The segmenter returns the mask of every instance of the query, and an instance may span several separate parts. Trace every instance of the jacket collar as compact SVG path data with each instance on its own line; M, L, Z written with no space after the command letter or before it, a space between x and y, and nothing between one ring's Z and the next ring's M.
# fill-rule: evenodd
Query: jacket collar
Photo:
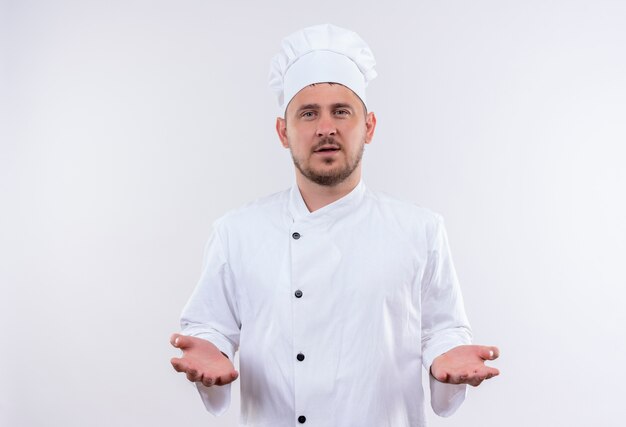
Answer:
M295 181L289 192L289 211L294 221L313 222L335 219L338 219L346 215L361 202L365 193L366 187L362 179L352 191L341 198L313 212L309 211L304 201L300 191Z

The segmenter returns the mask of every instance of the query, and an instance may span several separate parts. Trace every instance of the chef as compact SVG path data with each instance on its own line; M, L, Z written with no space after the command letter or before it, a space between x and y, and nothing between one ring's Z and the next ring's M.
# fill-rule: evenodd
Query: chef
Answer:
M296 181L290 189L256 200L219 218L215 223L206 248L202 275L181 316L182 333L171 336L171 344L183 353L170 361L175 369L196 384L207 410L220 416L230 405L231 383L241 377L241 426L274 427L305 425L329 427L416 427L426 425L422 375L428 375L432 408L438 415L449 416L465 399L467 385L476 386L500 372L483 362L499 357L497 347L471 345L471 334L441 215L370 189L361 178L363 147L372 142L376 125L375 113L368 111L365 88L376 75L372 51L356 33L331 25L318 25L301 30L285 38L271 65L270 86L275 91L283 117L277 118L276 129L281 144L292 153ZM236 371L232 361L239 350L240 372Z

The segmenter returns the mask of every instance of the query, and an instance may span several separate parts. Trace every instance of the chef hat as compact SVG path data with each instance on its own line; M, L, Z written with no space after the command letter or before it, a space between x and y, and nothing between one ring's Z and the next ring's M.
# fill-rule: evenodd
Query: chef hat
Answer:
M366 105L365 88L369 82L377 76L374 56L367 44L354 32L329 24L307 27L284 38L281 44L281 51L272 58L268 83L277 96L279 105L283 113L293 97L303 88L313 83L332 82L341 84L352 90Z

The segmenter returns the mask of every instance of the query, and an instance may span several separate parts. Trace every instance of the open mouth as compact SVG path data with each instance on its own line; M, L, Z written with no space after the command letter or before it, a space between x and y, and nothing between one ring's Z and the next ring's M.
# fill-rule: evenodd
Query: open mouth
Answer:
M337 147L333 146L325 146L327 147L322 147L314 151L317 153L328 153L335 152L341 150Z

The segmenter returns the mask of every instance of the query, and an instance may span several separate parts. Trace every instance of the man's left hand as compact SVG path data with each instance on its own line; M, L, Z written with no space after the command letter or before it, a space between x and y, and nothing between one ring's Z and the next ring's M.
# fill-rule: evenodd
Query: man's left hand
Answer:
M431 374L434 378L443 383L458 384L468 384L474 386L478 386L485 380L493 377L499 375L499 370L485 365L483 361L490 360L495 360L499 355L499 351L497 347L476 345L461 345L450 350L435 358L431 366Z

